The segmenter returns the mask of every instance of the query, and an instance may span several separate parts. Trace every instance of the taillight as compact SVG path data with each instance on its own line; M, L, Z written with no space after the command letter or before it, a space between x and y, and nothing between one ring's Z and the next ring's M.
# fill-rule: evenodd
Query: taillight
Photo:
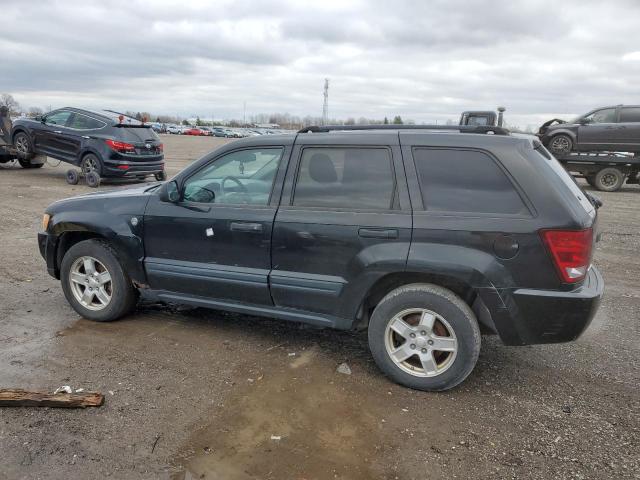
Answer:
M568 283L575 283L582 280L586 275L591 262L592 247L593 239L593 230L591 228L584 230L542 230L540 234L551 256L555 266L563 282Z
M131 152L135 152L135 146L131 144L110 139L105 140L105 142L112 150L123 153Z

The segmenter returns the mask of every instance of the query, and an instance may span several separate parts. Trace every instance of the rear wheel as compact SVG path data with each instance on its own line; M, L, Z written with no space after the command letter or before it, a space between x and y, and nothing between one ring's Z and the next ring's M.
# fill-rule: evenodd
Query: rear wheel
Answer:
M594 178L594 185L598 190L605 191L615 191L621 188L625 179L625 175L621 171L616 168L604 168L597 173Z
M100 159L96 155L92 154L88 154L83 157L81 164L82 173L86 175L91 172L95 172L99 177L102 172L102 163Z
M430 391L440 391L452 388L460 383L471 373L478 359L480 348L480 332L475 316L467 304L451 291L433 284L414 284L401 287L389 293L376 307L371 318L368 331L369 345L374 359L381 370L395 382L414 389Z
M122 267L114 251L105 241L93 239L80 242L72 246L65 254L61 266L61 282L64 293L67 299L76 312L88 319L96 321L112 321L130 312L135 306L137 299L137 293L129 277Z
M554 136L549 143L549 148L554 154L561 155L567 155L572 151L573 147L573 142L571 138L567 135L563 134L559 134Z

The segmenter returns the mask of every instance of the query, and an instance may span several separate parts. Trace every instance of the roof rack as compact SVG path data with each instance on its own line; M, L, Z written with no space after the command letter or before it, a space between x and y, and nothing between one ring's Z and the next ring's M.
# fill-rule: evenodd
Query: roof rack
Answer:
M460 125L403 125L381 124L379 125L342 125L312 126L306 127L298 131L298 133L321 133L333 131L355 131L378 130L436 130L457 131L461 133L487 134L502 135L509 135L510 131L504 127L486 126Z

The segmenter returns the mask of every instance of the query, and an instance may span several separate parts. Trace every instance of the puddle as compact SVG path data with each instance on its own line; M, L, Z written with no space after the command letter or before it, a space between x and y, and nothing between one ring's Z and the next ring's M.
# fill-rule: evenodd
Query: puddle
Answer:
M375 461L384 453L397 447L382 440L383 414L375 407L361 405L362 388L349 377L341 378L327 360L323 362L317 349L313 347L288 362L288 366L275 374L262 373L262 380L256 380L235 397L229 398L211 424L193 434L180 459L176 461L184 469L171 478L175 480L201 479L316 479L321 478L344 479L365 479L386 477Z

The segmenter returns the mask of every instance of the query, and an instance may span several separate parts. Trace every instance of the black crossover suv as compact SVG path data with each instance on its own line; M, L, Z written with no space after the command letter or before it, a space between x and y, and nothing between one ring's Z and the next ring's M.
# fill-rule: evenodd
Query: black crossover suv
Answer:
M482 332L497 334L507 346L573 341L585 330L597 310L604 288L602 277L591 263L597 218L595 200L584 193L534 136L517 137L498 127L399 128L318 127L292 135L264 135L227 144L198 160L165 184L80 196L56 202L46 209L38 242L50 274L60 279L66 299L81 316L98 321L112 321L130 312L139 298L205 307L342 329L367 328L370 349L378 366L397 383L423 390L444 390L459 384L470 374L478 358Z
M12 141L22 158L21 165L26 168L43 166L40 164L30 164L29 157L34 154L43 154L59 160L79 166L85 174L93 171L100 177L141 177L153 175L160 180L165 179L163 145L151 126L119 113L105 110L99 111L92 111L73 108L63 108L32 119L19 119L14 122L12 132Z
M573 151L583 152L588 151L604 151L633 152L640 153L640 106L624 105L598 108L571 121L550 125L557 119L546 123L539 130L538 135L544 144L556 155L566 155Z

